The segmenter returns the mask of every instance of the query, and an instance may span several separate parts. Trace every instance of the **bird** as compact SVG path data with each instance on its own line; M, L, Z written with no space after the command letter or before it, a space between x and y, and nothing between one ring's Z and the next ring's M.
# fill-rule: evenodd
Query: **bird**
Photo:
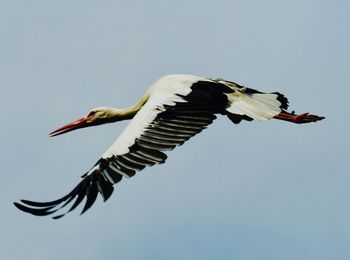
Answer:
M265 93L221 78L207 78L198 76L182 74L170 74L156 80L133 106L123 109L118 109L106 107L97 107L88 112L85 116L50 133L51 138L78 129L126 120L132 120L116 140L102 155L89 171L82 175L82 179L74 189L66 195L53 201L41 202L26 200L19 202L14 202L15 206L22 211L38 216L54 215L52 219L59 219L75 209L84 201L84 205L81 214L87 211L95 202L99 194L105 202L112 194L114 189L113 185L125 178L131 177L146 167L164 163L167 158L166 151L170 151L205 129L219 116L225 116L235 124L239 124L242 121L264 121L272 119L282 120L298 124L316 122L325 118L325 117L304 113L298 115L294 112L287 112L289 100L282 94L278 92Z

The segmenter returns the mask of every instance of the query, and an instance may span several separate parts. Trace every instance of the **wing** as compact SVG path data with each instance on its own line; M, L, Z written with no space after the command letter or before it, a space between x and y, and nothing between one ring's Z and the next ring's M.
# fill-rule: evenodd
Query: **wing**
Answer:
M136 115L113 145L104 153L102 157L89 172L82 176L83 180L67 195L57 200L49 202L37 202L22 200L22 204L15 203L16 207L23 211L39 216L50 215L60 210L67 205L72 204L67 212L52 217L56 219L73 210L86 198L82 214L91 207L100 193L105 202L111 195L113 191L113 185L121 181L123 177L131 177L148 166L164 163L167 157L164 151L169 151L182 144L190 138L200 132L212 123L218 113L225 114L227 99L227 94L234 91L230 88L217 82L196 77L182 76L179 81L172 78L165 78L155 83L151 90L149 99Z

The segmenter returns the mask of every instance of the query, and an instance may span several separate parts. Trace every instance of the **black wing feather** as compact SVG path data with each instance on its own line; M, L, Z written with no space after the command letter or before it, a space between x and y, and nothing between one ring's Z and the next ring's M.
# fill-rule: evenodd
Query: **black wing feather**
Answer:
M109 198L112 194L114 189L112 184L103 177L104 178L99 178L97 182L97 186L98 190L102 197L104 202L105 201L109 199Z
M86 197L87 197L85 205L81 213L82 214L88 210L93 204L95 201L97 197L98 193L97 183L91 180L89 184L90 184L87 189L86 193Z
M67 213L75 209L83 200L86 196L86 202L82 212L83 213L91 207L95 201L99 191L100 192L105 202L110 197L113 191L112 184L105 179L104 176L99 174L97 177L94 175L86 175L82 181L67 195L57 200L49 202L37 202L26 200L21 200L22 204L15 202L14 205L19 209L30 214L38 216L44 216L52 214L56 212L69 204L76 198L73 204L66 213L52 217L55 219L61 218Z
M33 215L40 216L44 216L49 215L55 212L56 211L49 211L55 206L46 207L38 209L35 209L28 207L16 202L14 202L14 205L19 209L25 212L29 213Z

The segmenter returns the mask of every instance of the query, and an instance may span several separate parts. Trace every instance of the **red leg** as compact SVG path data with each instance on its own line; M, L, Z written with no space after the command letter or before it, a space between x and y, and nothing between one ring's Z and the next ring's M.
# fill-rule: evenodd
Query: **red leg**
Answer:
M326 117L322 117L315 115L313 115L308 113L304 113L299 115L295 115L294 113L289 113L285 111L282 111L282 112L274 117L276 119L288 121L294 123L300 124L305 123L316 122L325 118Z

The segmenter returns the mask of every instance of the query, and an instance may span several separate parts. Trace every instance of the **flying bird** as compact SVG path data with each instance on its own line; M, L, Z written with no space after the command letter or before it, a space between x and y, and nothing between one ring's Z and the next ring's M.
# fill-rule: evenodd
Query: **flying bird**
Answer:
M88 210L94 203L99 193L104 201L108 200L114 190L113 185L121 181L123 177L130 178L147 166L164 163L167 157L164 152L181 145L193 136L199 133L215 120L218 115L227 116L235 125L244 120L250 121L254 120L263 121L273 119L283 120L299 124L319 121L325 118L307 113L298 115L286 111L288 107L288 101L286 97L278 92L264 93L257 90L242 86L236 83L218 78L209 79L191 75L167 75L155 81L140 100L133 106L123 109L103 107L94 108L85 116L50 133L50 136L57 136L81 128L131 119L129 124L113 144L105 152L92 168L82 176L82 180L70 193L59 199L47 202L38 202L26 200L13 204L20 210L38 216L43 216L56 213L54 219L61 218L67 213L73 210L85 199L85 203L81 214ZM68 210L62 211L69 204Z

